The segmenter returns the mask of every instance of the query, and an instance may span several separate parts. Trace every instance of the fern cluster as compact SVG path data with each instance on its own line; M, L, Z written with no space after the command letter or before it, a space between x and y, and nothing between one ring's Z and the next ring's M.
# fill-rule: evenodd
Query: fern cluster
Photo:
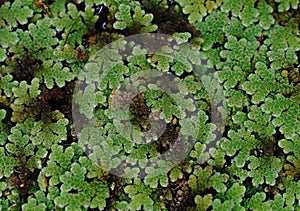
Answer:
M299 23L299 0L199 0L155 0L145 1L113 0L42 1L16 0L0 2L0 210L7 210L199 210L300 210L300 204L300 86L299 63L300 44ZM135 34L142 34L146 39L137 40Z

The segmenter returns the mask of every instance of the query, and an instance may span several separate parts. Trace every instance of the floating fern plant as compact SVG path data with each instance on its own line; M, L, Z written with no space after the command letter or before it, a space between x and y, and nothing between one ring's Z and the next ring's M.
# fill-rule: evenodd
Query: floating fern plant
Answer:
M5 0L0 3L0 210L204 210L300 210L300 111L299 40L300 5L298 0L158 0L140 1L118 0L56 1L48 0ZM125 39L138 34L148 39ZM152 40L157 34L162 36L168 34L169 38ZM159 160L160 156L165 156L165 160Z

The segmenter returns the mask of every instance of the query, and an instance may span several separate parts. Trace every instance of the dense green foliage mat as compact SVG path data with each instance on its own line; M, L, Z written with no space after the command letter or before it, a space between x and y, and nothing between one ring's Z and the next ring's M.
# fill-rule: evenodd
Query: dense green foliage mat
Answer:
M300 210L300 31L300 2L296 0L144 0L137 1L125 0L36 0L0 0L0 206L0 210L215 210ZM133 97L129 107L131 124L141 133L131 134L134 141L139 141L139 134L152 128L150 114L154 114L153 119L161 117L167 126L154 144L137 144L119 130L124 127L121 113L114 122L114 114L109 111L111 97L119 97L117 89L123 84L131 85L129 78L151 68L172 76L170 83L179 85L183 99L189 92L197 104L195 109L188 99L174 102L171 96L158 90L145 90ZM87 62L108 44L131 35L153 33L172 35L178 43L189 43L194 49L191 54L185 47L180 51L162 46L166 53L171 51L180 62L173 58L145 51L133 42L132 54L123 60L118 60L118 52L113 48L104 52L110 62L103 61L105 73L97 85L88 82L98 79L97 72L86 72L86 68L93 70L93 63ZM180 135L193 137L193 146L187 155L167 172L153 176L153 170L142 159L155 156L167 151L179 142L175 139ZM100 159L109 159L115 166L119 155L126 156L128 163L124 169L127 177L120 177L102 168ZM101 148L95 147L93 152L84 147L85 140L90 138L92 143L97 143L97 139L93 139L93 134L100 135L105 153L100 158L93 155ZM194 71L200 56L205 63L205 68L196 69L204 76L199 79ZM214 109L220 113L219 120L225 120L222 129L212 114ZM83 120L82 124L76 125L74 119L74 107ZM73 93L78 79L85 80L79 92ZM196 111L196 117L183 118L190 111ZM92 116L97 128L87 127ZM186 108L186 112L181 111L178 107ZM121 42L119 48L125 52ZM141 168L128 168L137 165Z

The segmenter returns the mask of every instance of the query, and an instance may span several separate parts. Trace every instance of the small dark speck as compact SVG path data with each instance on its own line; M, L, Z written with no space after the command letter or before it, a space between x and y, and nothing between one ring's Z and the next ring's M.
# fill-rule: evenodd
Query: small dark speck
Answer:
M89 41L85 39L82 41L82 45L86 48L89 48Z
M104 6L106 5L100 4L102 5L98 5L94 6L95 12L94 10L94 14L100 16L102 15L106 15L109 11L108 7Z
M109 10L108 7L107 7L103 4L99 5L95 5L93 6L94 10L94 14L98 16L99 17L97 22L95 26L98 29L102 30L106 30L107 28L107 15L109 14Z
M8 52L5 54L9 57L13 57L15 53L13 52Z
M176 1L172 0L167 0L168 6L174 6L178 3Z
M101 26L102 29L105 30L107 29L107 22L104 22Z
M105 19L99 18L96 24L97 28L100 28L102 30L106 30L107 28L107 21Z
M85 2L84 1L79 4L76 4L77 10L79 11L83 11L84 13L85 9Z
M95 13L96 15L100 15L103 9L103 5L99 5L101 6L97 6L95 9Z

